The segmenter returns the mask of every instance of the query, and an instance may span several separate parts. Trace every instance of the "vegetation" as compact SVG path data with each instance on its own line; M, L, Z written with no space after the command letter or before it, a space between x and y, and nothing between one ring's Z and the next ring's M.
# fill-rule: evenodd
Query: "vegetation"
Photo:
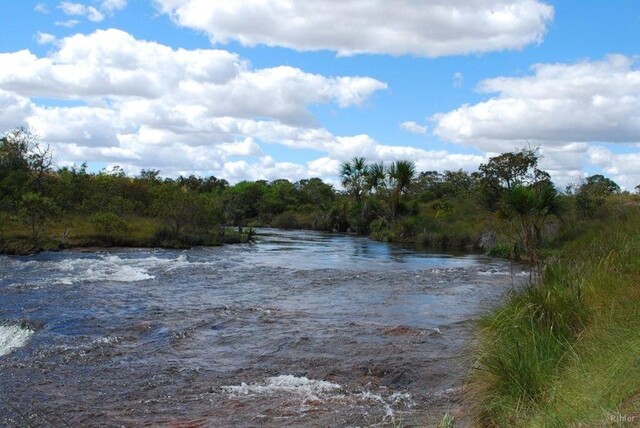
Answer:
M26 254L46 249L54 249L75 246L141 246L187 247L193 245L217 245L221 243L247 240L247 236L226 231L221 192L229 187L225 181L213 178L180 177L176 180L159 178L159 171L144 169L138 177L128 177L122 169L117 167L90 174L86 165L64 167L54 170L51 149L40 145L36 137L25 129L17 129L0 138L0 252L12 254Z
M640 209L632 198L618 197L611 201L618 209L606 217L586 222L576 217L558 242L563 242L551 251L539 282L530 284L523 292L518 292L482 319L476 370L470 381L470 392L476 404L479 425L486 426L606 426L628 421L630 427L640 421L640 231Z
M607 212L607 197L621 193L614 181L599 175L588 177L585 182L560 192L554 187L547 173L538 169L538 156L536 150L526 149L493 157L476 172L454 171L417 171L413 162L371 163L360 157L344 163L340 169L341 192L318 178L304 179L293 183L287 180L244 182L231 185L224 179L195 177L161 178L159 170L142 170L138 176L130 177L118 166L95 173L88 171L86 163L54 169L51 150L44 146L27 129L17 129L0 138L0 248L2 252L21 253L78 245L120 245L180 247L238 240L247 227L267 226L356 233L391 242L399 242L439 251L485 250L492 254L538 262L542 247L563 220L562 207L568 204L582 218L594 219Z

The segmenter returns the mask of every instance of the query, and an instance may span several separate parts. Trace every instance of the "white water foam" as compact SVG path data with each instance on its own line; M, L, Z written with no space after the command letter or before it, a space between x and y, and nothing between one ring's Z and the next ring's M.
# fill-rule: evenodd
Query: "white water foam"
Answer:
M524 277L529 276L530 273L525 271L515 272L506 271L490 270L479 270L477 275L486 276L508 276L513 275L517 277Z
M233 395L265 395L279 393L288 393L310 398L317 398L342 391L341 385L321 380L314 380L303 377L298 377L291 375L279 375L281 376L267 378L265 382L258 384L247 384L243 382L240 386L223 386L221 389Z
M69 285L79 281L91 282L95 281L136 282L154 279L155 275L150 274L150 270L166 272L175 269L191 265L186 256L182 255L174 259L167 259L155 257L149 257L141 259L131 258L122 258L116 255L100 255L94 258L69 259L58 262L55 266L56 270L69 274L56 279L57 284Z
M0 325L0 356L6 355L14 349L24 346L34 332L29 329L25 329L18 326L6 326Z
M410 408L416 406L411 394L404 392L378 393L367 390L359 392L347 392L341 385L321 380L314 380L303 377L298 377L291 375L279 375L281 376L267 378L264 382L250 384L242 383L238 386L222 386L222 390L235 397L246 396L273 395L283 393L297 396L301 401L299 411L304 412L316 406L308 407L305 403L309 401L323 400L329 402L345 402L356 408L360 408L366 403L374 403L382 408L384 412L382 423L396 422L395 408Z
M408 408L416 406L412 398L411 394L397 392L393 393L385 398L381 394L373 393L369 391L365 391L354 396L355 400L372 401L378 403L384 408L385 413L383 421L384 422L388 420L395 422L395 413L393 409L394 406L403 406Z

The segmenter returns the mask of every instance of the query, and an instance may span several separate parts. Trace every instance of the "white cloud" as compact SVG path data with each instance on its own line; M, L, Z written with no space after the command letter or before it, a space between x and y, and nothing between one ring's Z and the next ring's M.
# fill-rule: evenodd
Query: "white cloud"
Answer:
M0 89L0 134L4 134L4 132L17 127L23 127L28 125L27 120L34 112L34 105L28 98L17 95L17 94Z
M0 87L23 95L80 99L108 97L121 104L121 108L139 120L189 126L199 121L205 122L212 117L233 117L237 118L270 117L286 123L309 124L314 121L307 108L311 104L334 103L341 107L360 105L375 92L386 88L386 83L367 77L329 77L306 73L299 69L285 66L253 70L235 54L220 50L176 50L154 42L138 41L122 30L98 30L90 35L76 35L60 40L58 50L40 59L28 51L0 54L0 60L7 66L0 69Z
M34 10L37 12L44 14L48 14L49 12L48 7L43 3L39 3L34 6Z
M214 43L224 43L234 40L248 46L259 45L282 46L298 50L331 50L343 55L366 53L401 55L406 54L429 57L519 49L529 44L541 42L554 13L553 7L539 0L459 0L452 2L437 0L397 0L392 2L387 0L325 0L303 1L281 0L241 1L215 0L155 0L158 10L169 15L180 25L206 32Z
M87 7L83 4L70 2L62 2L58 4L58 8L62 10L64 14L68 15L77 16L85 15Z
M72 28L81 22L79 20L71 19L70 20L62 21L56 21L54 25L59 26L67 28Z
M456 88L462 88L464 84L464 77L462 73L460 72L456 72L453 76L453 87Z
M125 8L127 5L127 0L103 0L100 5L100 8L105 11L109 13L112 13L117 10L121 10Z
M601 146L595 146L588 149L588 159L591 164L602 168L604 172L624 189L629 191L634 192L636 186L640 185L640 168L637 167L640 165L640 153L614 153L610 150Z
M601 61L584 61L574 64L539 64L533 67L534 75L523 77L501 77L480 82L479 91L485 93L499 93L495 97L474 105L465 105L451 112L434 116L435 134L446 140L458 143L474 145L488 151L503 151L516 145L523 145L528 141L534 144L551 145L560 145L570 142L640 142L640 74L634 59L620 55L609 55Z
M62 10L63 13L70 16L86 16L89 21L96 22L101 22L104 18L104 14L94 7L85 5L80 3L76 3L64 1L59 3L57 7Z
M45 142L52 145L61 164L86 161L119 163L129 172L144 168L157 168L167 175L183 173L212 174L230 179L292 177L308 177L328 172L327 165L336 165L337 160L312 162L307 165L276 161L265 155L260 146L263 142L297 148L309 148L339 156L341 142L329 132L316 126L308 110L311 105L331 103L343 108L365 104L373 93L386 88L386 84L372 78L348 76L327 77L291 67L253 69L238 55L222 50L197 50L175 49L153 42L140 41L120 30L100 30L88 35L74 35L57 41L54 50L41 58L27 50L0 54L0 60L4 65L0 70L0 132L22 125L29 125ZM37 104L36 99L74 100L70 107L47 107Z
M56 41L56 36L55 36L51 34L42 32L38 32L36 36L36 40L38 44L48 44L52 43Z
M230 143L224 143L219 146L220 150L225 154L229 156L242 156L246 157L253 156L259 156L264 155L260 147L251 137L247 137L242 141Z
M416 134L423 135L427 133L428 127L426 126L420 125L417 123L413 121L405 121L400 124L401 129Z
M491 153L498 153L528 146L540 146L544 158L541 166L549 171L557 182L566 184L584 175L583 170L588 163L604 168L608 173L617 174L634 161L634 155L615 155L588 148L595 143L612 143L624 145L640 142L640 73L635 59L620 55L610 55L599 61L583 61L573 64L536 64L532 75L521 77L499 77L481 82L477 89L482 93L498 94L488 100L472 105L464 105L453 111L436 115L432 119L435 123L434 134L447 141L472 146ZM630 170L618 177L628 185L635 177Z

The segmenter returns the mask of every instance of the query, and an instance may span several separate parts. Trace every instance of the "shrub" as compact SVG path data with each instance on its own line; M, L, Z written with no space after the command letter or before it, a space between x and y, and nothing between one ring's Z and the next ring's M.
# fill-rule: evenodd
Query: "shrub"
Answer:
M114 213L108 212L101 212L93 214L90 218L90 222L99 234L104 236L111 240L118 235L126 232L130 229L124 219Z

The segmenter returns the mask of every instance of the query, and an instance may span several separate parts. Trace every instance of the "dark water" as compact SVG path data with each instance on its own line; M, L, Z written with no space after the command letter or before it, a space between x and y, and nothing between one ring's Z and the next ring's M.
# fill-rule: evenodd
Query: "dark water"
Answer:
M463 352L471 337L471 321L481 310L504 294L514 281L509 264L477 256L455 257L426 255L360 238L298 231L288 232L265 230L259 244L185 250L121 250L98 253L49 253L27 258L0 257L0 426L348 426L428 426L456 403L460 378L470 365Z

